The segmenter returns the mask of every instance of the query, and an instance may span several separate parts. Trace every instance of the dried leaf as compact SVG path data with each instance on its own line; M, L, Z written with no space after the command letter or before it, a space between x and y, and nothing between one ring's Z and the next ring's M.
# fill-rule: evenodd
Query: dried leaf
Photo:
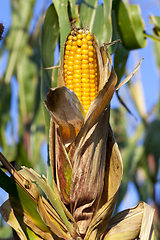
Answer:
M33 219L33 216L28 212L24 209L22 207L19 202L15 198L11 197L9 197L9 200L16 216L17 217L26 225L31 228L34 233L39 235L43 237L47 240L50 239L51 239L51 232L50 230L45 224L42 220L41 218L41 220L43 224L40 224L38 220L37 222L36 215ZM44 234L45 232L45 236Z
M63 55L62 61L60 65L60 68L58 74L57 87L61 87L66 85L65 84L63 74L64 59L64 52ZM67 36L66 40L68 38Z
M71 188L70 198L73 215L76 221L79 228L81 234L85 234L88 227L97 209L101 195L103 190L105 169L106 161L106 150L107 152L106 146L108 134L107 135L109 123L109 112L110 111L106 110L99 122L93 126L86 136L86 137L82 146L77 148L74 157L74 163L72 179Z
M52 170L55 175L53 179L55 179L56 180L58 189L62 199L64 203L68 206L69 206L70 200L70 189L72 173L72 164L70 160L69 156L66 149L64 145L61 141L58 130L57 126L58 125L54 123L52 119L51 118L50 125L49 144L49 149L50 159Z
M79 100L73 91L72 91L65 87L59 87L61 88L50 89L49 93L47 94L45 104L53 120L58 124L61 140L64 144L68 144L74 141L75 138L79 132L84 120L83 114L84 112L83 108Z
M121 212L111 219L106 231L107 233L104 238L107 239L114 239L118 237L120 239L134 239L138 237L140 231L142 219L143 217L143 203L140 203L139 205L134 208L129 209Z
M151 232L152 223L153 219L154 209L150 207L150 206L143 202L140 202L136 207L123 211L119 213L114 217L110 220L108 227L107 227L104 239L107 240L118 239L123 240L134 239L138 237L141 239L148 240ZM149 217L149 222L148 220Z
M103 193L101 199L101 205L99 205L99 208L112 198L114 197L114 203L116 200L117 194L116 194L118 190L122 179L123 169L122 159L121 156L120 151L116 142L110 125L109 126L108 137L107 146L106 165L106 167L104 187ZM112 210L114 208L113 206Z
M52 171L57 172L55 177L57 184L58 188L64 203L69 204L70 198L70 189L72 172L72 168L71 161L68 156L65 146L73 142L79 131L84 121L84 116L83 118L84 111L82 106L76 95L71 91L65 87L60 87L62 88L51 89L49 93L47 94L47 98L45 102L46 106L50 113L53 118L50 128L50 154L52 166ZM57 124L52 124L54 120Z
M155 230L153 224L152 225L152 226L149 240L158 240L158 239L156 235Z
M46 209L52 217L53 218L64 228L65 228L65 223L64 225L60 217L56 211L51 206L46 199L42 196L42 200L44 205ZM30 175L27 170L30 170L28 169L24 167L22 167L24 168L20 171L22 176L26 178L31 179L31 181L35 181L36 180L32 177L32 173L30 171ZM35 197L35 201L37 205L37 200L39 196L39 193L38 188L37 190L38 192ZM32 186L31 190L33 187L33 186L37 187L35 183L32 182ZM57 198L60 199L59 193L57 191ZM54 189L55 195L57 190L56 188L56 186ZM37 174L36 174L36 175L40 176ZM55 185L55 184L54 182L54 187ZM34 170L33 173L34 175Z
M133 84L132 85L130 89L131 91L132 96L136 105L141 116L144 118L147 116L146 106L145 101L144 94L143 90L142 83L138 78L137 81Z
M70 237L65 231L65 229L62 229L60 225L59 225L57 221L55 221L53 217L52 219L51 217L47 211L46 210L43 204L41 197L39 195L38 200L38 206L37 204L38 211L41 217L44 222L51 230L53 232L59 237L65 239L69 239Z
M3 218L16 232L21 240L27 240L27 238L24 233L14 213L13 209L10 204L10 202L8 199L7 201L3 203L3 204L0 208L0 212Z
M39 236L43 237L39 239L49 240L53 240L53 239L52 235L50 231L46 232L47 231L43 231L39 228L38 227L38 226L34 224L34 223L27 214L24 213L23 217L23 221L27 226L31 228L33 232ZM49 231L49 228L48 229Z
M139 68L144 58L141 59L141 60L135 68L131 74L130 74L121 82L119 84L115 89L116 91L126 83L132 78Z
M150 239L150 234L153 220L154 212L155 211L152 207L145 203L143 203L144 210L143 211L143 217L141 226L140 235L140 239L144 239L146 240Z
M55 135L55 146L56 160L55 164L56 172L56 178L57 186L62 198L63 202L64 203L69 206L70 200L70 190L71 186L72 170L72 165L66 149L61 141L58 131L58 128L56 128Z
M103 231L105 231L106 228L110 220L112 213L114 209L117 197L119 187L121 182L122 176L122 161L119 149L117 144L115 141L113 133L110 126L109 127L108 134L107 147L106 164L105 181L104 188L100 204L100 208L94 217L90 225L86 234L85 240L94 238L92 237L94 236L101 235Z
M31 179L36 182L46 195L49 200L59 215L62 221L65 225L69 232L70 232L71 236L74 236L75 232L74 228L73 227L68 220L66 216L66 213L70 218L74 223L74 221L71 215L64 205L63 204L60 199L60 197L58 191L55 184L53 187L54 188L54 192L51 188L47 182L47 180L40 177L33 169L29 169L25 167L23 167L23 168Z

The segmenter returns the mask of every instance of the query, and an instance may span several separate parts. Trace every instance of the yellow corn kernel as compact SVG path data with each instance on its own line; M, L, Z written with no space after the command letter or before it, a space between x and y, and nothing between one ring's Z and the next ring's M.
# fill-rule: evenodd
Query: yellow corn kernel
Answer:
M74 66L74 70L78 70L80 68L80 64L78 65L79 64L75 65Z
M86 105L90 105L90 98L87 102L87 99L86 101L82 101L83 104Z
M72 40L73 36L71 35L69 35L68 38L68 40Z
M73 66L74 62L72 61L67 61L67 64L71 66Z
M73 80L73 76L72 75L68 75L65 77L69 80Z
M92 41L88 41L88 46L92 46L93 44L93 42Z
M82 35L82 41L85 41L86 37L87 36L85 32L83 32Z
M71 49L71 45L67 45L66 48L66 50L70 50Z
M77 46L73 45L75 46L71 46L71 51L76 52L77 48Z
M83 64L81 65L82 69L88 69L89 65L90 64Z
M88 60L89 62L93 62L95 60L93 58L89 57Z
M88 45L87 44L83 44L81 47L81 49L88 49Z
M91 83L90 82L89 78L83 78L81 79L82 83L89 83L87 82Z
M93 40L93 37L89 34L88 33L87 37L86 37L88 41Z
M85 56L83 53L82 58L84 59L88 59L88 55L86 54Z
M88 30L82 29L74 29L69 35L65 44L64 57L63 73L65 85L72 90L73 90L81 102L83 106L85 111L87 112L91 103L96 96L98 92L97 75L97 66L96 51L94 45L94 41L92 36Z
M78 39L82 39L82 34L78 34L77 37Z
M82 42L79 38L77 41L77 45L79 48L82 44Z
M88 64L88 59L82 59L82 64Z
M82 78L89 79L90 75L87 73L83 73L82 71Z
M88 55L88 51L89 53L88 49L83 49L82 52L82 57L84 55Z
M81 48L77 48L76 53L77 54L81 54L82 52Z
M89 73L89 69L82 69L82 73Z
M80 60L82 59L82 55L80 54L76 54L75 57L75 59Z

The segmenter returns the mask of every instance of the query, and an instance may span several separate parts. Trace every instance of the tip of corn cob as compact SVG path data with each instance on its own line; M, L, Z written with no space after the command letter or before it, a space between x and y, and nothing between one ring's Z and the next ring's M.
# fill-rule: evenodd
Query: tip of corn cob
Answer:
M98 91L97 80L97 64L96 51L95 51L93 38L88 30L75 28L68 36L65 44L64 55L64 61L63 70L65 86L74 91L77 96L81 102L84 109L87 112L91 103L96 96Z

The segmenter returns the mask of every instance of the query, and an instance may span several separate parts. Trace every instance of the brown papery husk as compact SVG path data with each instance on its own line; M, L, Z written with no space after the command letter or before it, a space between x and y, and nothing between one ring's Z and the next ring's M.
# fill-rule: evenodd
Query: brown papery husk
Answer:
M125 210L121 212L116 215L111 219L107 228L103 235L102 234L104 240L113 240L118 239L120 240L137 239L135 238L147 240L152 239L152 224L154 212L153 208L147 204L143 202L139 202L139 204L135 207Z
M76 150L74 157L74 164L72 178L70 198L73 217L75 218L81 234L85 234L90 223L97 209L99 202L103 189L104 183L104 179L106 160L106 144L108 136L107 134L109 123L108 125L109 117L109 111L105 111L101 119L98 123L93 126L86 136L83 145L80 149Z
M100 236L104 232L107 227L114 209L116 203L118 192L122 177L123 169L122 161L119 149L117 144L114 138L112 130L109 124L108 133L107 145L106 164L105 175L103 192L101 198L99 205L99 209L95 215L90 225L86 234L85 240L89 239L93 239L93 236Z

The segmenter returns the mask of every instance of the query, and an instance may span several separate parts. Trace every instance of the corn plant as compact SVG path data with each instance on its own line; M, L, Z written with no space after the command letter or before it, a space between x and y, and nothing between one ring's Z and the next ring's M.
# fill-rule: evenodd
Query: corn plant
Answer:
M0 160L11 175L11 179L0 169L0 185L9 195L8 200L1 206L0 211L4 219L14 230L14 236L18 239L124 239L156 239L153 223L154 208L141 201L136 207L128 209L113 216L123 173L123 165L120 151L115 139L110 123L110 103L115 92L132 78L140 66L141 61L133 71L124 80L120 82L124 72L127 59L130 50L145 47L146 39L142 22L137 5L130 7L121 1L113 1L109 0L103 1L103 5L98 5L98 1L85 1L80 4L80 9L73 0L54 1L47 10L43 21L40 38L41 60L41 98L43 102L43 109L48 147L48 157L47 176L40 175L31 168L23 167L18 171L8 162L4 155L0 152ZM54 53L57 43L60 50L59 65L53 67ZM9 79L13 70L13 66L10 62L5 79ZM19 79L23 80L23 72L17 70ZM115 53L114 64L114 69L110 53ZM32 123L30 115L22 120L27 124L26 119ZM124 20L128 18L128 27L124 28ZM123 45L119 48L120 44L116 40L121 37ZM18 53L13 52L10 57L16 56L18 61ZM27 115L22 106L23 117ZM122 61L118 55L123 53ZM134 16L136 12L136 22ZM123 100L119 98L124 105Z

